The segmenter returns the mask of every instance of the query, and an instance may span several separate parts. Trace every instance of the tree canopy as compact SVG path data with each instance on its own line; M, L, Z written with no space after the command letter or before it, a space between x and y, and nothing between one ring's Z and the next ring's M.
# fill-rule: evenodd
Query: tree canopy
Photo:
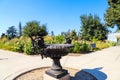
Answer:
M119 30L120 28L120 0L108 0L108 4L109 6L107 10L106 9L105 19L107 26L114 27L114 25L117 25Z
M65 37L63 38L67 38L76 39L77 37L77 32L74 30L76 29L72 30L68 30L67 32L61 32L61 36Z
M40 23L36 21L30 21L32 22L27 22L25 26L23 31L24 33L24 35L26 35L30 37L35 36L44 36L48 34L46 27L46 25L44 25L40 26Z
M100 22L100 18L96 15L92 16L91 14L87 15L89 16L85 15L80 16L81 22L82 27L81 25L81 31L80 31L82 39L87 40L94 40L92 39L102 40L106 39L106 35L108 32L108 31L105 25Z
M15 27L16 26L12 26L10 27L9 27L7 31L7 35L8 39L11 39L16 37L17 35L17 31Z
M4 33L2 33L1 36L1 38L6 37L8 36Z

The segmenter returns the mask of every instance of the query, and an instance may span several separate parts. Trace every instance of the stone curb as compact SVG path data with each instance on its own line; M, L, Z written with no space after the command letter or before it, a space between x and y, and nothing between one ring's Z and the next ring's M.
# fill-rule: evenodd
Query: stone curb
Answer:
M48 66L34 66L32 67L23 69L23 70L16 72L13 74L11 74L4 79L2 80L13 80L19 76L30 71L41 68L50 67Z

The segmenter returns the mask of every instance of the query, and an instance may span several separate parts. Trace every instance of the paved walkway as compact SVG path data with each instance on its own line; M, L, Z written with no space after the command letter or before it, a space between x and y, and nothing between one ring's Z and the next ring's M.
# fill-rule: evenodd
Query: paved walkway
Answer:
M83 70L90 73L96 77L97 77L98 80L120 80L120 48L118 45L117 47L113 47L92 53L81 56L66 56L61 59L61 62L63 66L67 67L76 68L80 70L82 69ZM52 62L51 59L47 58L48 59L44 58L43 61L40 56L28 56L18 53L8 51L0 50L0 80L11 80L16 76L19 74L32 69L42 67L51 66Z

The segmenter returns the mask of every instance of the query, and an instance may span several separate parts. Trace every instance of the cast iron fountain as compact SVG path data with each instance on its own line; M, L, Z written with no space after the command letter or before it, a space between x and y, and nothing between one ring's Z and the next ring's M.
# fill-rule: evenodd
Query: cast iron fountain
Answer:
M71 44L71 39L67 38L65 44L45 44L44 41L43 37L39 36L36 36L35 39L32 40L33 46L33 48L34 52L39 53L41 54L42 58L46 57L50 57L53 61L53 63L50 70L46 71L46 74L51 76L57 79L62 77L68 74L68 71L62 68L61 63L60 65L60 61L61 57L67 55L69 52L69 48L73 47L72 43L71 45L70 42Z

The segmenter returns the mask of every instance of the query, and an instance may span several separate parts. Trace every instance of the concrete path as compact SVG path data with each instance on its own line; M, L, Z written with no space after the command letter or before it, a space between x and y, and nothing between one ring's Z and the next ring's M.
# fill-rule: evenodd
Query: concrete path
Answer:
M87 72L92 74L93 75L99 80L120 80L120 48L118 45L117 47L113 47L99 51L92 53L81 56L66 56L61 59L61 64L66 67L76 68L80 70L83 70ZM40 56L29 56L18 53L8 51L0 50L0 80L13 80L14 77L24 72L35 68L51 66L52 62L51 59L47 58L48 59L44 58L43 61Z
M52 62L49 58L45 59L43 59L42 61L41 56L31 56L23 55L22 53L18 53L7 51L0 50L0 80L11 80L16 76L24 72L32 69L42 67L49 66L53 63L50 62Z

